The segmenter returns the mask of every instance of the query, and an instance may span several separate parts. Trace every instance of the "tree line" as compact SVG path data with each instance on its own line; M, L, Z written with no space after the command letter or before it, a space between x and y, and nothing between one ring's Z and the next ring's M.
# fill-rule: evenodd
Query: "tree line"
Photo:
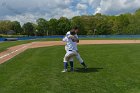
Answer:
M78 26L80 31L79 35L131 35L140 34L140 8L133 13L127 13L115 16L113 15L111 16L107 15L103 15L99 13L95 15L88 15L76 16L70 19L66 18L67 17L62 17L59 19L51 18L53 19L47 20L43 18L40 18L34 23L29 22L25 23L21 26L19 21L1 20L0 23L0 34L7 34L7 31L12 30L16 32L13 34L19 35L38 36L57 35L63 35L73 27L76 26Z

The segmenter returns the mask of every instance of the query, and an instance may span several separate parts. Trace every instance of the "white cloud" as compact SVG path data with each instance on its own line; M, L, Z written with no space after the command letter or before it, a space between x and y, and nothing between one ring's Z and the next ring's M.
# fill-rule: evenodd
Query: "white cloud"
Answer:
M79 12L77 11L73 11L73 10L69 8L72 1L73 0L27 0L29 1L23 0L5 0L1 2L0 11L1 11L0 18L4 18L5 19L14 21L15 20L22 22L20 23L22 24L29 21L30 22L35 22L36 19L41 18L41 17L46 19L55 18L60 18L62 16L70 18L74 16L79 15Z
M140 1L138 0L101 0L99 4L99 6L97 6L95 10L96 10L95 13L99 11L100 8L100 12L104 14L110 14L115 15L128 12L133 12L137 9L140 8Z
M5 18L6 20L17 21L21 22L21 26L22 25L27 22L31 22L35 23L37 18L42 17L42 16L30 14L28 13L20 15L10 16L9 15L5 16Z
M88 6L85 4L78 3L76 7L78 10L86 10Z
M0 19L4 19L15 20L19 21L23 23L30 21L31 22L35 22L35 20L41 17L46 19L55 18L59 18L62 16L70 18L77 15L90 14L100 13L104 14L115 15L121 14L119 13L133 12L137 9L140 8L140 0L0 0L0 11L1 11L0 15Z
M68 9L65 9L62 11L63 15L62 16L70 18L74 17L72 16L80 15L78 11L75 11L75 12L67 8ZM61 15L58 16L61 17Z
M4 19L13 21L17 21L21 22L21 26L22 25L27 22L31 22L36 23L36 20L39 18L44 18L48 20L51 18L57 18L58 19L63 16L64 17L71 18L76 15L79 15L79 12L77 11L73 12L73 11L67 8L68 9L64 9L62 10L58 8L57 10L56 8L55 12L54 10L52 14L44 13L46 14L34 13L35 14L30 13L26 13L12 16L7 15L9 16L5 16L5 18Z
M137 9L140 8L140 0L80 0L79 4L80 3L89 5L87 6L93 9L91 10L95 11L91 14L100 13L104 14L117 15L123 13L129 12L133 12Z
M97 7L94 13L94 14L101 13L101 8L99 7Z

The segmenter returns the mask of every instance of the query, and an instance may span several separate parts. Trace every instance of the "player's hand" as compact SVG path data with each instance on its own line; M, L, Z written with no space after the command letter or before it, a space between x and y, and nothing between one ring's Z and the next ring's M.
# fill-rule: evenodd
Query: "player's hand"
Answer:
M75 42L79 43L79 39L75 36L73 35L69 35L69 38L74 42Z
M77 42L74 40L76 39L74 35L69 35L69 37L73 42Z
M74 42L76 42L76 40L74 39L71 40Z
M78 38L76 42L79 43L79 39Z

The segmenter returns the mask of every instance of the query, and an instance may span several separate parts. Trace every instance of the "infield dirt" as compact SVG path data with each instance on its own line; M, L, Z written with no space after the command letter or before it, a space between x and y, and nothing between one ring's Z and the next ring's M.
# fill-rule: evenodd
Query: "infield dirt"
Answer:
M9 60L17 55L30 48L46 47L51 46L65 45L65 43L61 41L42 41L38 42L34 42L20 45L8 48L7 50L0 53L0 64L1 64ZM78 44L80 45L91 44L140 44L140 40L81 40Z

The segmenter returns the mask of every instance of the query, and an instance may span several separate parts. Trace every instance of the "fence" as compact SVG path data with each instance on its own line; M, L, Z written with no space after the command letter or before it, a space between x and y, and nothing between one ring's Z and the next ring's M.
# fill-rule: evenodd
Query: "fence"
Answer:
M140 38L140 35L79 35L79 38L133 38L131 39L136 38ZM20 40L26 40L37 39L50 38L61 38L65 37L62 35L58 35L60 36L36 36L22 37L17 37L19 41ZM6 39L4 38L0 38L0 41L4 41Z

